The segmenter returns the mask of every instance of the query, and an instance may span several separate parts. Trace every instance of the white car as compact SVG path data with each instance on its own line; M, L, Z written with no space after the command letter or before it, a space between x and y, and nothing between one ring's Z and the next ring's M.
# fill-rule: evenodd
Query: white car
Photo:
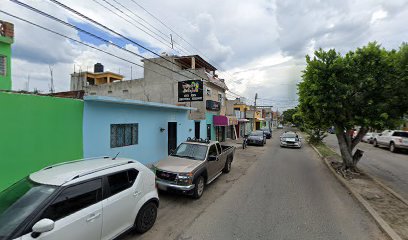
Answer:
M84 239L88 240L113 239L126 232L133 229L141 233L148 231L154 224L156 219L159 200L155 183L155 176L152 171L140 163L130 159L104 157L80 160L53 165L31 174L0 193L0 240L16 239L25 240L31 239L46 240L63 240Z
M375 147L379 146L383 146L388 147L391 152L395 152L399 149L408 149L408 131L394 130L386 130L374 137L373 144Z

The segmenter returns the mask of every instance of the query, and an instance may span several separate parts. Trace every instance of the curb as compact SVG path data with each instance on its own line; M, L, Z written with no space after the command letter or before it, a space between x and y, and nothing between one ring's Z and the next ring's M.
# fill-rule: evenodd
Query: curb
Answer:
M336 177L340 182L353 196L370 214L373 218L382 231L391 239L394 240L402 240L402 239L377 212L370 205L360 194L354 191L344 179L337 174L337 173L323 157L316 147L310 144L309 144L317 153L326 166ZM382 186L384 185L380 183L381 187ZM384 189L388 190L387 188Z
M375 182L388 191L398 199L407 205L408 205L408 200L407 200L399 194L383 183L375 177L372 176L361 170L360 171L364 172L365 175L370 178ZM327 147L337 154L336 150L331 147L330 147L326 145Z

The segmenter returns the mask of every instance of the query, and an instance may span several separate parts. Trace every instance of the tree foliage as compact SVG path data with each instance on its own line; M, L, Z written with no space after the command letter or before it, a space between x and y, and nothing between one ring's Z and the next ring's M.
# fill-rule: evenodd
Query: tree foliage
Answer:
M288 109L284 111L283 110L282 116L283 114L283 121L286 123L294 123L293 117L298 111L297 107L289 109Z
M316 51L313 58L306 56L307 65L303 75L303 81L298 85L299 95L299 109L306 124L314 128L325 129L331 126L335 126L343 161L344 168L354 168L361 157L361 152L353 155L353 150L367 132L370 127L378 129L393 127L408 109L408 44L402 44L399 50L388 51L375 42L349 52L343 56L333 49L326 51L320 49ZM351 131L356 126L360 127L358 134L353 139Z

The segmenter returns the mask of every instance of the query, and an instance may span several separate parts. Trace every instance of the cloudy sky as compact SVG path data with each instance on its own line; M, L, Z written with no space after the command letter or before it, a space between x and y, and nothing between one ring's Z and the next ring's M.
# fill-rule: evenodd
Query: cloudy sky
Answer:
M15 42L13 46L13 90L27 89L28 77L30 90L38 89L45 92L49 91L51 68L53 73L55 89L59 91L69 90L70 73L76 70L92 70L93 63L100 62L104 64L105 69L123 74L127 79L143 77L143 70L130 62L141 64L140 59L136 54L152 58L153 54L139 47L133 43L141 44L156 53L166 52L179 55L198 54L218 68L220 76L224 78L232 92L226 95L231 98L237 93L252 102L256 92L259 96L258 104L273 105L282 109L296 105L296 85L301 79L301 73L305 66L305 54L312 54L316 48L334 48L343 53L373 41L379 42L386 48L397 48L404 41L408 41L408 0L253 0L249 1L233 0L210 0L202 1L180 0L59 0L64 4L118 32L132 40L131 42L99 28L95 25L71 13L48 0L19 0L22 2L95 34L131 52L126 52L104 42L93 38L7 0L0 0L0 9L4 11L35 23L128 60L124 61L73 41L48 32L1 13L0 19L15 23ZM170 48L170 33L173 37L175 49Z

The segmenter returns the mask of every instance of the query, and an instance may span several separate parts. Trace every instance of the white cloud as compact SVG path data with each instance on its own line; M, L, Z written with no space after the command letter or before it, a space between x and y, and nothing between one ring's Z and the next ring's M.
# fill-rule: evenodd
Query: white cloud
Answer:
M231 90L252 98L257 91L262 98L270 98L281 101L280 106L287 105L296 97L296 83L300 81L305 62L303 57L318 48L334 48L343 53L375 40L389 48L396 48L408 38L408 27L406 23L408 16L408 1L404 0L387 1L383 0L342 0L322 1L316 0L304 1L288 0L284 1L270 0L239 1L233 0L218 1L214 0L202 1L178 0L174 1L158 0L154 1L142 0L138 2L178 33L173 35L174 42L183 44L184 50L175 53L201 54L217 67L227 71L219 75L225 78ZM102 62L107 70L120 71L129 79L131 64L62 38L0 14L0 18L15 23L16 38L13 48L13 82L14 90L24 88L28 73L30 74L30 86L46 91L49 87L49 65L53 66L56 89L61 91L69 89L69 80L74 64L84 70L91 68L95 62ZM68 0L62 2L122 34L137 40L158 53L172 51L171 49L135 27L92 1ZM79 39L78 32L25 9L10 2L3 1L1 9L58 31L75 39ZM65 20L83 24L88 22L47 1L24 1L27 3ZM163 38L170 44L170 31L129 0L119 1L164 34ZM134 62L140 63L140 58L102 43L98 47ZM125 48L148 57L154 56L129 43ZM133 77L142 77L142 69L133 66ZM193 45L194 49L176 35L181 35ZM123 16L120 11L113 11ZM111 37L115 35L105 33Z

